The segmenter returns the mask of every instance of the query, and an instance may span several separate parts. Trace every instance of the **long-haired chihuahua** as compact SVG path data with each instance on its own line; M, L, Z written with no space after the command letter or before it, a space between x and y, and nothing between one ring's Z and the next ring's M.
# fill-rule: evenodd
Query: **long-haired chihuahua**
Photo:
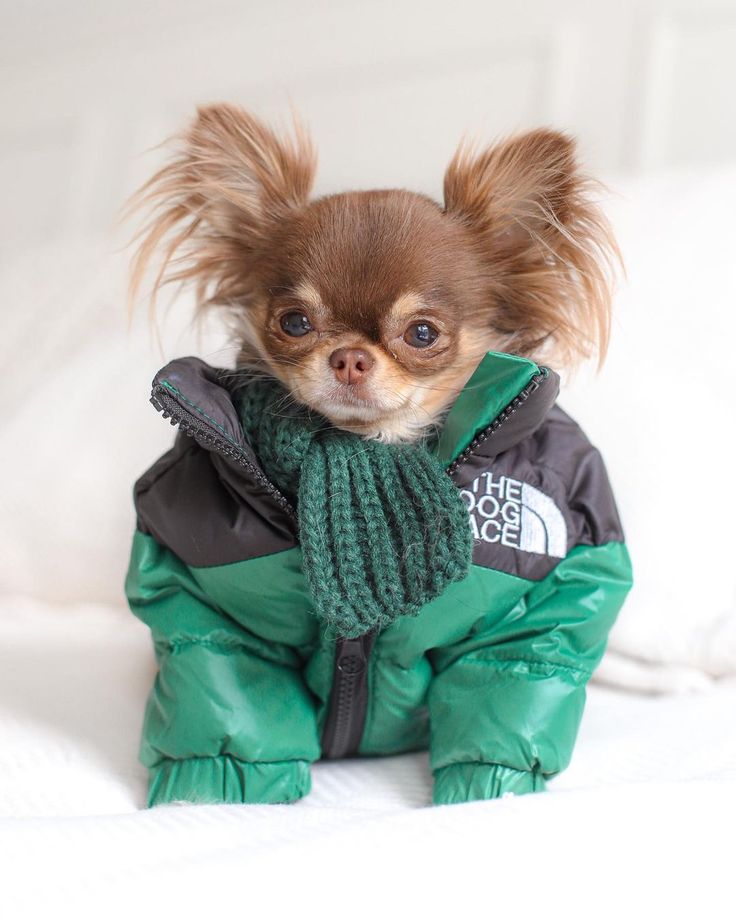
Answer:
M295 398L342 429L389 442L413 439L439 423L487 350L508 352L566 368L589 356L604 357L609 335L611 283L618 257L615 241L596 201L596 185L579 171L573 138L546 128L511 137L479 152L462 143L445 171L443 203L404 189L360 191L310 198L317 158L305 130L296 122L292 138L280 137L250 113L229 103L201 107L170 160L135 196L133 206L152 209L134 260L131 288L135 297L154 257L160 260L151 298L167 282L193 282L199 308L225 307L236 331L239 367L261 370L279 379Z

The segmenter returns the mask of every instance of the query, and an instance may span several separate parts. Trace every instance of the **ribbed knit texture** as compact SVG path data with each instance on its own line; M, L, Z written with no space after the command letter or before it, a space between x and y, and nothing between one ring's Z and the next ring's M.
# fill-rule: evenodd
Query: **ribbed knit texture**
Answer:
M451 582L463 579L468 572L473 547L467 512L458 491L440 463L424 445L387 445L330 427L328 422L296 404L278 382L264 378L250 381L239 393L240 414L247 439L255 451L266 476L296 504L304 572L317 615L340 636L355 638L373 629L381 629L403 615L416 615L424 604L439 596Z

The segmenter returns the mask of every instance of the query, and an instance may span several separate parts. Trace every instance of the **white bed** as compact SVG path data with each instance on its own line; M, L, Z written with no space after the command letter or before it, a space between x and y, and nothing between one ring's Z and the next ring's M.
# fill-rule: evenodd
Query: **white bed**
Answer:
M736 292L736 171L723 169L704 178L678 174L623 185L611 208L629 266L629 284L620 291L611 363L595 384L583 375L563 398L604 451L619 498L639 582L616 628L587 709L572 766L542 795L432 809L425 755L316 765L313 792L296 806L144 808L145 774L135 759L143 708L155 667L145 629L123 609L122 581L132 526L130 482L171 440L171 431L147 404L148 380L164 358L194 347L171 320L163 357L145 344L145 321L130 338L124 332L121 261L99 240L71 239L17 253L0 268L0 298L24 309L6 310L0 344L3 478L0 551L0 917L208 917L218 912L275 916L447 915L462 910L519 917L711 917L733 912L733 828L736 817L736 587L734 579L734 403L730 378ZM218 343L206 339L198 348L214 362L226 359Z
M145 773L136 763L136 746L143 705L154 667L145 628L120 610L94 604L65 608L8 597L0 610L0 813L0 855L2 916L210 916L229 909L262 916L370 916L378 909L439 917L454 907L523 916L722 916L732 887L732 827L736 797L736 685L684 696L648 697L593 687L572 767L552 783L546 795L432 809L426 755L316 765L312 794L291 806L166 807L145 811Z

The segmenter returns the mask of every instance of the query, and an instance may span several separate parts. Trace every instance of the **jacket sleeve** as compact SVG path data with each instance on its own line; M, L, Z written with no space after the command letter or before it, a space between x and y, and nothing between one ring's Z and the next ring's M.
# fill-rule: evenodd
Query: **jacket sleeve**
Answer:
M586 685L605 648L607 636L631 584L631 566L625 545L620 541L603 545L575 547L544 580L535 583L517 605L499 622L479 623L477 631L457 645L437 651L435 661L436 675L430 690L431 762L434 775L434 802L440 804L499 797L507 792L526 793L544 789L545 779L564 769L570 760L585 701Z
M177 801L205 803L288 802L307 794L310 786L309 763L320 755L314 702L302 680L298 655L292 648L262 640L212 604L197 584L196 573L147 534L136 532L125 590L133 613L151 628L159 670L146 707L140 756L150 773L148 806Z

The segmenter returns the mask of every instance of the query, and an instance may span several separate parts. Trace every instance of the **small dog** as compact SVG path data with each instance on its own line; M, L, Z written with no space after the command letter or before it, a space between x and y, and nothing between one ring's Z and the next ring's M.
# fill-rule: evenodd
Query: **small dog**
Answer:
M560 378L541 361L569 367L582 357L606 352L616 244L593 198L594 186L579 173L572 139L551 130L535 130L475 154L462 144L446 171L444 205L403 189L351 192L309 201L316 156L302 128L287 142L238 107L202 108L173 159L141 190L134 204L155 208L133 263L133 296L157 252L163 256L151 298L168 281L193 282L199 307L221 306L234 323L240 357L233 373L191 357L171 361L153 380L152 403L181 430L174 446L139 479L135 489L137 524L126 587L130 607L153 631L160 671L146 713L140 759L150 768L149 802L287 802L308 794L311 763L320 758L393 754L428 747L438 805L538 791L569 762L589 680L632 579L629 557L602 459L576 424L554 405Z
M444 207L423 195L404 190L350 192L309 200L317 163L312 143L297 122L293 140L280 139L258 119L234 105L202 107L173 159L140 190L132 205L154 208L133 265L131 291L135 298L152 256L164 254L151 299L165 282L194 282L200 309L212 304L228 309L239 345L239 366L263 370L279 379L295 398L343 429L388 442L412 440L439 423L483 356L489 350L509 352L567 368L596 353L602 361L608 343L611 282L619 253L607 222L594 201L595 184L579 172L573 139L553 130L537 130L502 141L477 154L462 144L444 174Z

